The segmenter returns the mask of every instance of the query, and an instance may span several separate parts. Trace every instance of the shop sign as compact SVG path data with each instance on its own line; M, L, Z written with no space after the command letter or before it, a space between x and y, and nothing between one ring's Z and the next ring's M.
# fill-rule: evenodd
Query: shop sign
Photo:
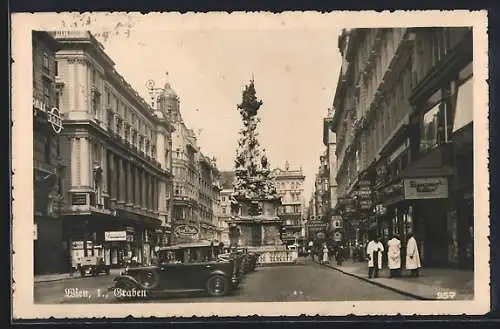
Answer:
M371 208L372 204L372 201L369 199L362 199L358 201L358 203L359 209L363 210L367 210Z
M38 234L38 227L36 223L35 222L33 229L33 239L36 240L37 240Z
M192 237L198 234L200 232L199 231L198 227L192 225L182 224L175 227L174 231L177 235L182 236L188 236Z
M338 198L337 203L340 206L347 206L352 205L353 201L353 199L351 198Z
M62 131L63 125L62 121L62 117L59 110L58 109L54 107L49 110L48 111L48 106L41 101L35 98L33 98L33 102L34 114L36 115L37 111L40 111L47 114L48 116L48 121L50 124L54 132L58 134Z
M105 233L105 241L127 241L127 231L108 231L106 232Z
M431 199L448 198L448 179L444 177L438 177L436 178L413 178L404 180L404 193L405 199L411 200L418 199Z
M336 242L340 242L342 239L342 233L338 231L334 233L333 240Z

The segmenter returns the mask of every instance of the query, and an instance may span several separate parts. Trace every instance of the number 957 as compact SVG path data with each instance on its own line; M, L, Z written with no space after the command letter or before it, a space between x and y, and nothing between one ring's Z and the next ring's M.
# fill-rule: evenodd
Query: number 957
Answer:
M452 291L438 291L436 295L437 299L444 300L454 299L456 296L456 292Z

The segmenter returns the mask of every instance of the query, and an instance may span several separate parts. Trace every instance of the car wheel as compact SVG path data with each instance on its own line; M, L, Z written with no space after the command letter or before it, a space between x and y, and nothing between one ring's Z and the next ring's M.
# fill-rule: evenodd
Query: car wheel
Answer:
M138 281L144 289L154 289L159 283L159 277L157 272L153 270L149 270L145 271L141 271L138 275Z
M206 283L206 290L208 294L209 295L213 297L221 297L225 295L226 295L229 290L229 282L228 278L222 275L214 275L210 277L209 278Z
M81 277L85 277L85 270L81 269L80 272Z

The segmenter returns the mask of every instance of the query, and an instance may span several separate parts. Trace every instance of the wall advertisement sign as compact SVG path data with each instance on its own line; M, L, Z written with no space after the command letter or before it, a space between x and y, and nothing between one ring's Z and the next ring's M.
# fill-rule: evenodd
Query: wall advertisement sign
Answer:
M105 233L105 241L127 241L127 231L108 231L106 232Z
M200 231L196 226L184 224L182 224L177 226L176 226L174 230L175 234L179 236L186 236L193 237L197 235Z
M448 198L448 179L445 177L436 177L434 178L412 178L404 180L404 193L405 199L409 200L424 199L433 199Z
M49 122L54 132L58 134L62 131L63 127L63 122L61 114L59 110L55 107L54 107L50 109L49 108L46 104L39 100L35 98L33 98L33 103L34 115L36 116L38 112L39 111L47 114L48 118L48 122Z

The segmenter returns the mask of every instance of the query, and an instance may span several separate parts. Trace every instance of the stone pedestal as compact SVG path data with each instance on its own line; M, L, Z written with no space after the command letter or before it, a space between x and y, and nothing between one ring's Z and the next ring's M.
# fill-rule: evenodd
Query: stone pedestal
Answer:
M232 247L243 247L249 249L267 247L282 247L282 242L280 236L280 229L283 222L277 215L279 206L281 203L280 199L273 199L269 200L239 200L237 207L233 207L233 211L230 223L230 238ZM253 215L255 209L258 209L258 215Z

